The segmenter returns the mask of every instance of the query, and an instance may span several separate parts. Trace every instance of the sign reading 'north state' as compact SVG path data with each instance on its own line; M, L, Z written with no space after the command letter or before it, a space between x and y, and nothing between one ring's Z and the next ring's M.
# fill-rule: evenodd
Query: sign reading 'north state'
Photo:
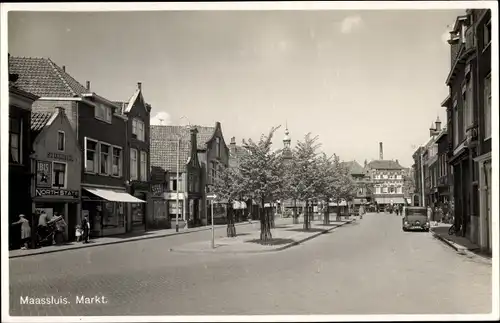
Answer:
M37 188L36 191L36 196L40 197L49 196L54 196L69 197L78 198L80 193L76 190L55 189L47 189Z

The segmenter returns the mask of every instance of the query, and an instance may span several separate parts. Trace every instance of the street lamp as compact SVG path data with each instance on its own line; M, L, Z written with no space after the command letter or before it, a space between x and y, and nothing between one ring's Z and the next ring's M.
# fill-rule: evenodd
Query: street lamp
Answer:
M179 178L180 158L180 149L181 135L180 130L177 136L177 160L176 181L176 232L180 231L179 230ZM184 119L188 120L188 123L190 129L191 125L188 118L184 116L180 116L180 120ZM186 222L186 229L187 227L187 220Z

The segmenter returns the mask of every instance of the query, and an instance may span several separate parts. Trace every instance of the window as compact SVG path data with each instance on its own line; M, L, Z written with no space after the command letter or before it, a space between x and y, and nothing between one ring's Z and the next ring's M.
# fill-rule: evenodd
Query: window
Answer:
M95 118L106 122L111 123L112 119L112 108L101 103L97 103L95 107Z
M218 136L216 139L216 148L217 158L220 158L221 154L221 146L220 139Z
M119 177L122 176L122 149L117 147L113 147L113 152L112 171L112 175L115 176Z
M216 164L213 160L211 163L210 172L210 179L212 184L213 184L215 180L217 175L216 168Z
M130 148L130 179L133 180L137 180L138 176L137 171L138 166L137 155L137 150L132 148L131 150Z
M490 74L485 78L484 85L484 138L487 139L491 138L492 123L491 114L491 74Z
M463 131L464 136L466 133L468 128L473 125L473 111L472 80L472 76L469 75L468 79L464 83L462 87L463 112Z
M397 186L397 190L396 193L398 194L402 194L402 188L400 185L398 188Z
M111 155L111 149L110 145L105 144L101 143L100 146L100 174L109 175L111 174L111 158L110 153Z
M141 151L140 156L140 177L141 181L146 181L148 180L147 173L147 153L143 151Z
M395 188L391 186L390 188L389 186L389 193L394 194L395 192Z
M375 188L376 194L380 194L381 192L381 188L379 187L377 187Z
M99 168L98 167L98 160L97 141L92 140L88 138L85 138L85 171L87 172L98 173Z
M64 163L54 162L53 165L53 187L61 188L65 188L66 168L66 164Z
M486 48L491 42L491 20L484 25L483 34L483 48Z
M388 191L388 189L385 185L382 189L383 194L384 193L387 193Z
M453 116L452 114L453 122L453 131L452 129L453 135L453 145L454 147L458 146L459 142L459 129L458 109L458 105L456 99L453 103Z
M138 119L133 119L132 122L132 134L135 135L136 139L143 141L145 141L144 122Z
M64 152L65 150L65 135L64 131L58 131L57 143L57 147L58 151Z
M22 119L16 119L9 116L9 135L10 153L10 157L9 162L18 164L22 164L22 149L21 145L22 141Z

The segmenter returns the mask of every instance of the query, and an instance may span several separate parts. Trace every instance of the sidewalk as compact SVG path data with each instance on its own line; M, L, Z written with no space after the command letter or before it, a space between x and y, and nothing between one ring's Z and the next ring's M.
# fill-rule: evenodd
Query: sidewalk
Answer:
M290 223L281 225L277 223L275 228L271 230L272 236L271 242L267 245L260 244L260 229L250 233L240 234L232 238L222 237L224 238L216 238L215 243L215 248L212 250L211 241L206 241L190 243L174 248L169 249L171 252L190 253L257 253L281 251L304 242L331 231L337 228L355 221L354 219L351 219L338 222L331 221L329 225L323 225L322 221L312 221L310 231L303 231L303 224L294 224Z
M63 251L76 249L87 248L106 245L129 242L141 240L159 238L176 235L192 233L202 231L211 230L211 226L202 226L204 227L199 227L184 229L180 229L178 233L173 229L167 229L143 232L133 232L114 236L91 239L87 245L80 242L69 242L62 245L56 245L38 248L39 249L17 250L9 250L9 258L15 258ZM243 225L258 224L260 221L252 221L250 222L244 222L236 223L236 226ZM226 225L215 225L215 228L223 228L227 226ZM281 219L276 219L278 223Z
M430 230L435 238L445 243L457 251L457 253L470 257L474 257L476 256L480 257L485 261L491 263L491 255L487 255L481 252L479 246L473 243L468 239L464 237L453 235L449 235L448 231L452 224L439 224L436 226L431 226Z

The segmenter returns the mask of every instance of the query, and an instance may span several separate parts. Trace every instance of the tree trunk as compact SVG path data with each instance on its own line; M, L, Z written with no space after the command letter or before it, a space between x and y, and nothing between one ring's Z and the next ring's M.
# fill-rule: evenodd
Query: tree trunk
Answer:
M327 206L324 211L323 219L323 223L324 225L328 225L330 224L329 215L329 207Z
M309 230L310 226L310 212L309 203L310 202L306 201L306 205L304 215L304 220L303 229L305 230Z
M336 221L339 222L341 221L341 216L340 201L337 201L337 212Z
M236 231L234 217L234 211L231 204L229 203L227 206L227 237L236 237Z
M297 210L296 205L296 199L294 199L293 214L293 224L298 224L299 222Z
M270 243L272 239L271 228L270 218L269 213L269 209L264 208L264 202L262 202L262 207L263 211L260 216L261 228L260 239L263 244L265 244Z
M270 228L273 229L275 228L275 219L277 215L277 208L271 206L269 214L270 214L270 218L269 220L270 224Z

